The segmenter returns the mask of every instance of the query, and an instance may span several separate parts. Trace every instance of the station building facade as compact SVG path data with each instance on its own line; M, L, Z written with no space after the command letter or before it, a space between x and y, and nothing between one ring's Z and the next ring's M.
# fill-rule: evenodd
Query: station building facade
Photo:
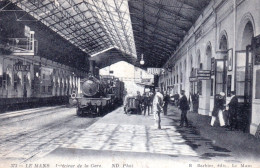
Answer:
M77 91L80 83L80 73L75 69L44 58L40 58L39 56L33 56L29 59L28 56L20 55L0 55L0 66L1 70L0 77L0 88L1 92L0 94L0 98L19 98L42 97L59 96L63 96L70 95L74 89Z
M199 103L198 114L211 116L214 105L214 99L215 95L222 91L226 93L226 101L228 102L231 98L230 92L234 90L239 98L240 104L243 104L243 110L241 110L246 128L251 134L255 134L260 121L259 108L260 110L260 95L259 91L260 87L260 77L259 52L257 36L260 35L260 1L256 0L221 0L217 1L211 1L188 32L172 56L164 66L166 72L159 77L159 86L165 90L169 90L173 94L185 89L187 97L195 93L199 94ZM198 72L203 71L210 71L210 77L206 78L202 80L198 80Z

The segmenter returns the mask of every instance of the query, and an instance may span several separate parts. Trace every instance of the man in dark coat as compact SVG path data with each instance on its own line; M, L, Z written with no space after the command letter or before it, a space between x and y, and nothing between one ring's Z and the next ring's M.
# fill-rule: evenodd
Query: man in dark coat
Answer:
M179 101L179 107L181 111L181 118L180 125L182 128L184 121L187 127L188 126L187 113L188 109L189 111L189 106L187 98L185 95L185 91L183 89L181 92L181 97Z
M199 101L199 93L194 93L192 96L193 112L195 113L198 113Z
M175 106L177 106L178 108L179 104L179 97L180 97L178 93L176 92L175 96L174 94L174 98Z
M170 97L166 91L164 94L164 98L163 99L164 103L163 107L164 115L167 115L167 111L169 100L170 102Z
M232 91L231 94L231 99L229 103L228 102L229 119L230 127L231 131L232 129L236 129L237 127L237 113L238 103L238 99L236 95L235 96L235 91Z
M140 91L137 91L136 101L137 111L138 114L141 114L142 110L142 106L141 108L142 104L142 95L141 97Z
M150 110L149 106L150 102L150 98L148 93L144 93L143 96L143 107L144 115L146 115L146 111L148 111L148 117L150 114Z

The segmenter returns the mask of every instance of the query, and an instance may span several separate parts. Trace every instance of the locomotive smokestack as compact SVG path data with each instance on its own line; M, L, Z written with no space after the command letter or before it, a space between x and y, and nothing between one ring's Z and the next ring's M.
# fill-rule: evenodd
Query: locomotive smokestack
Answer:
M95 68L96 64L95 60L90 60L89 63L90 64L89 73L93 76L95 76Z

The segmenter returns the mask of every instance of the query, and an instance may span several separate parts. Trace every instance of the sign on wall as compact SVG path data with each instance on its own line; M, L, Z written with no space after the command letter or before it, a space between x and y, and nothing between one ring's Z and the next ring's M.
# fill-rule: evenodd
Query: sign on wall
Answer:
M13 67L15 71L21 71L25 72L26 71L30 71L30 65L29 65L15 64Z
M147 72L150 74L155 75L161 75L159 74L164 73L164 69L162 68L147 68Z
M197 79L200 80L211 80L211 70L197 70Z
M142 84L143 83L147 82L151 82L151 79L143 79L145 78L141 79Z
M191 82L197 82L197 77L190 77L189 80Z

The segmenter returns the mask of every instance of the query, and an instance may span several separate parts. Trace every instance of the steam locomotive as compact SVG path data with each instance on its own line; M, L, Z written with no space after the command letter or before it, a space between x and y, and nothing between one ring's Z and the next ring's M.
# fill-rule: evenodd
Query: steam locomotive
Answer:
M100 76L99 79L93 76L88 77L81 80L80 88L81 90L80 94L76 95L72 95L77 106L77 110L76 113L78 116L82 116L84 114L101 115L112 110L118 106L122 105L123 101L124 85L124 83L117 78L116 78L112 76Z

